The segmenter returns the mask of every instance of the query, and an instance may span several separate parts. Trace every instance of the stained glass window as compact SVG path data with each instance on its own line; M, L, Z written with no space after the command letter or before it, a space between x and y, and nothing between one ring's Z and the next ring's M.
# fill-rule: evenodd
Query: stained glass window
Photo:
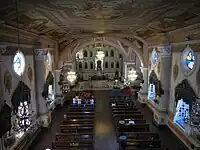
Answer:
M189 45L187 45L182 54L180 64L181 69L184 75L184 76L188 77L188 76L192 75L193 71L194 72L196 64L196 59L194 51L193 51Z
M24 73L25 67L25 58L23 53L19 51L15 54L13 61L13 68L16 74L20 76Z
M151 62L154 66L157 62L158 58L156 50L153 50L152 53L151 58Z
M46 57L45 55L45 60L46 64L50 67L51 65L51 61L52 63L51 58L51 54L49 53L47 53Z
M185 61L187 62L185 62L187 66L190 70L192 70L194 66L195 60L194 52L191 50L191 52L190 50L186 56L186 60Z

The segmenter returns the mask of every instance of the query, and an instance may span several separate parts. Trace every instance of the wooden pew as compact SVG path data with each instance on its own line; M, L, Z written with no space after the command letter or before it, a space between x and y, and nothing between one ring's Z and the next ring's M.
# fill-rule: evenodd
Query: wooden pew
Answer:
M125 150L130 150L139 149L141 148L143 150L143 148L149 148L150 150L154 148L161 148L161 141L159 140L135 140L132 142L126 142L126 146Z
M132 110L128 111L114 111L112 112L113 116L119 114L143 114L139 111L133 111L135 110L131 111Z
M67 115L94 115L94 112L89 112L85 111L79 112L80 111L74 112L70 112L70 111L65 114Z
M133 120L135 124L146 124L148 122L146 120L142 119L135 119ZM119 125L119 121L121 120L116 120L115 124L118 125ZM127 120L127 122L128 122L128 121Z
M91 115L84 114L80 115L67 115L67 119L81 119L85 118L94 119L94 115Z
M132 125L118 125L117 127L117 131L120 132L148 132L149 130L149 124L136 124Z
M67 110L69 111L67 112L85 112L83 111L90 112L94 112L94 109L86 109L88 108L84 109L83 108L79 109L72 108Z
M120 120L131 118L136 119L143 119L143 115L141 114L131 114L133 115L127 114L128 115L120 114L116 114L118 115L113 115L115 121Z
M146 140L150 139L159 140L159 136L158 133L144 132L119 132L119 135L122 135L127 137L127 141L130 141L139 140L137 139L142 140Z
M67 128L68 127L69 128L82 127L94 127L94 124L84 124L74 123L72 124L60 124L60 126L63 126Z
M84 141L53 141L52 144L52 148L55 149L62 149L73 148L77 148L81 149L86 148L92 148L94 147L93 142L93 140L88 141L88 140Z
M140 109L136 107L112 107L112 111L122 111L131 110L138 111Z
M64 141L73 140L74 139L75 140L88 139L92 140L93 138L93 134L87 133L56 133L56 141Z
M66 119L62 121L61 124L71 124L75 123L84 124L94 124L94 119L77 119L79 120L73 119Z
M77 133L75 132L79 133L84 132L88 132L93 133L93 127L84 126L80 127L71 127L63 125L60 125L60 129L62 133L71 133L69 132L73 133L73 132Z

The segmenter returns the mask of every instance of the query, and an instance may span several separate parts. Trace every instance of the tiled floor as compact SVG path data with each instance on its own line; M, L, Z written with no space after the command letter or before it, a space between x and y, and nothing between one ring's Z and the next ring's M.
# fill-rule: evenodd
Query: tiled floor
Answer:
M118 150L118 143L117 145L114 129L112 125L111 113L109 107L109 103L108 99L109 93L108 91L94 91L94 95L97 100L96 99L96 103L95 134L95 149L98 150ZM187 150L183 144L181 142L167 127L158 129L152 122L152 114L150 110L146 107L142 108L141 106L141 111L144 113L145 119L149 121L150 125L151 131L158 132L161 138L164 149L169 148L168 150ZM30 150L44 150L47 148L51 148L51 143L55 138L55 133L60 131L59 130L59 124L62 119L63 119L63 115L66 110L66 107L58 109L57 109L55 113L56 117L54 119L52 127L48 130L42 133L38 137L36 142L32 147Z

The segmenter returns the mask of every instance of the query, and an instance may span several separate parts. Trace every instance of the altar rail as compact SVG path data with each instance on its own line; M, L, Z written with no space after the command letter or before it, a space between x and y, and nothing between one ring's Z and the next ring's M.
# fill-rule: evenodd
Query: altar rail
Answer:
M97 81L85 81L79 82L75 88L73 88L73 91L86 90L108 90L113 88L113 83L112 81L104 80L101 80Z

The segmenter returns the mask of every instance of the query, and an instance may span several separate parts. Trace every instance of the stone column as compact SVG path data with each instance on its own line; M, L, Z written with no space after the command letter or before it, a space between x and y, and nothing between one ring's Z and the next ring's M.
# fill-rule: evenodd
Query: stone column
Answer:
M2 65L3 67L2 62L3 64L2 59L2 53L4 52L5 48L1 48L0 46L0 86L1 84L0 89L0 112L1 110L1 109L4 103L4 99L3 92L4 94L3 87L4 87L3 84L3 78ZM0 148L1 150L5 150L4 141L3 137L1 138L0 139Z
M155 105L154 114L154 120L157 125L165 125L167 122L167 114L169 105L170 91L170 86L171 68L171 57L172 59L171 52L171 46L169 45L161 45L157 46L158 51L160 55L160 78L162 89L164 90L164 94L160 97L159 102L159 104L153 104Z
M36 95L37 107L38 121L39 124L44 127L48 127L49 123L48 118L48 111L47 104L45 99L42 95L43 89L44 91L45 77L45 72L44 55L44 49L41 48L40 43L37 43L37 45L35 45L34 52L34 58L35 82L35 89Z
M159 104L162 109L166 109L166 110L168 109L170 94L170 84L171 80L170 82L171 76L171 68L172 62L171 47L168 45L160 45L162 46L158 46L158 50L160 53L160 79L162 87L164 91L164 95L161 96L161 99Z
M140 84L141 88L139 92L138 93L138 100L139 102L144 104L145 103L147 102L148 88L148 68L142 68L143 79L143 83Z

